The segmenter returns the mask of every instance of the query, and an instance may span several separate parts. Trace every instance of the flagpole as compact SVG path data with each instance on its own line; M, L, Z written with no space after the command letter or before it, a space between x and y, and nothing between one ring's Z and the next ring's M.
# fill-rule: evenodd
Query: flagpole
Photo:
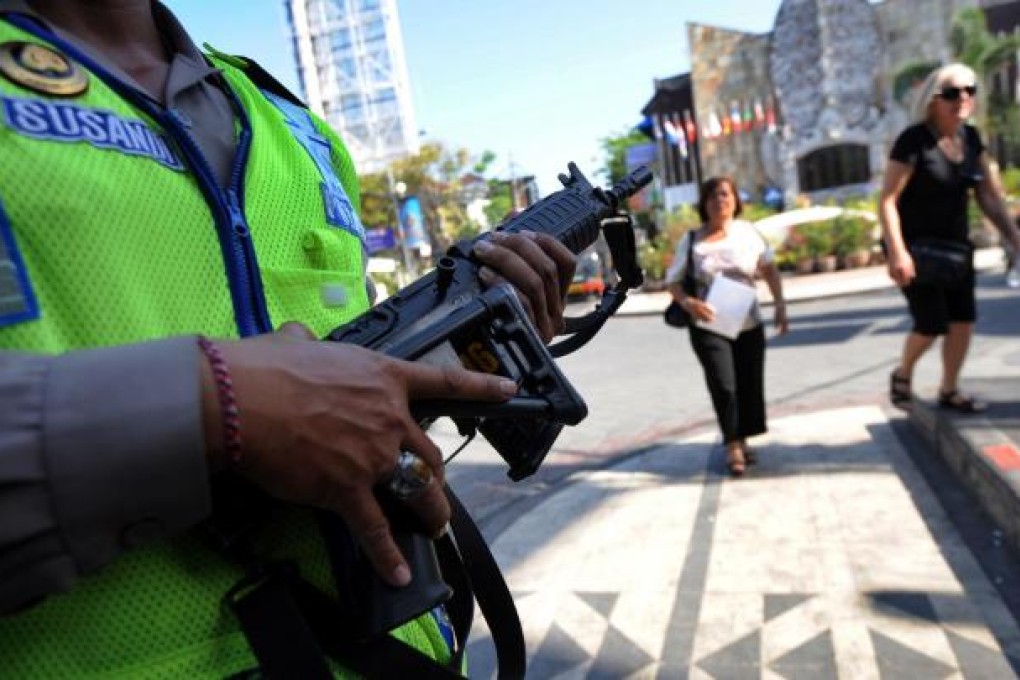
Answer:
M702 173L701 168L700 145L702 141L702 135L690 110L685 111L687 119L694 128L695 132L693 141L689 142L693 159L693 177L696 187L700 191Z
M665 139L665 132L662 123L662 114L655 114L653 117L653 127L658 147L659 155L662 166L662 174L664 187L672 186L672 171L670 160L668 156L669 145Z

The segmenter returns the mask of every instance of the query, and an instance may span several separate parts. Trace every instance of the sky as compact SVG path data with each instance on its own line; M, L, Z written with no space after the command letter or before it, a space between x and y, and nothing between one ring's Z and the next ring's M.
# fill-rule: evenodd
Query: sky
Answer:
M574 161L592 182L602 183L596 171L605 163L600 140L623 134L641 120L640 111L654 94L654 81L688 71L690 66L686 36L687 21L758 33L770 31L780 4L780 0L435 0L397 0L417 126L427 139L479 155L488 149L497 155L489 174L500 177L534 175L543 194L559 189L557 174L565 172L568 161ZM221 50L253 58L299 95L298 76L285 26L283 0L165 0L199 45L206 42Z

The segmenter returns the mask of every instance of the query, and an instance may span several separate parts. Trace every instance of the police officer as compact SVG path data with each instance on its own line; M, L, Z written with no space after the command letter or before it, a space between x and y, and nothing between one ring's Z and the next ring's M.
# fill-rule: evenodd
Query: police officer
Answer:
M0 677L80 677L107 674L224 678L257 665L236 621L219 604L243 571L197 538L193 529L210 515L210 481L221 475L239 475L296 508L296 515L259 529L258 547L296 562L311 580L326 581L322 550L299 508L323 508L339 513L382 578L396 587L411 577L372 491L380 485L419 484L406 504L428 530L439 534L448 520L440 452L409 414L410 400L437 396L496 401L510 397L515 385L491 376L398 361L361 348L313 340L363 312L369 305L356 176L347 151L334 133L250 62L214 51L202 54L165 6L149 0L0 0L0 517ZM506 280L518 288L539 332L549 341L562 324L563 294L575 263L568 249L544 235L508 235L478 249L486 285ZM426 615L393 633L441 663L451 656L437 616Z

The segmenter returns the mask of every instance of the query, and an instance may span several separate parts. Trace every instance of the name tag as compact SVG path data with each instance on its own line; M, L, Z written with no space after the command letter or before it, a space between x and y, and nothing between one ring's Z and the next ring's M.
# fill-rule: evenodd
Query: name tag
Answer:
M153 130L141 120L122 118L110 111L86 107L74 103L6 97L0 97L0 111L7 126L19 134L36 139L67 143L83 142L96 148L107 149L130 155L147 157L173 170L183 171L185 166L172 150L164 137Z

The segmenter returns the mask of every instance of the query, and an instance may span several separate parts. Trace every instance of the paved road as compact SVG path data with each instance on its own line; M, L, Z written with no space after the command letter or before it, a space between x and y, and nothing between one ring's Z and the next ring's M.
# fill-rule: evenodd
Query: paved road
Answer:
M565 429L537 476L514 485L505 478L505 466L481 438L469 445L447 469L451 483L491 539L500 531L499 510L520 497L540 492L581 467L599 468L619 457L667 438L714 429L714 419L699 366L690 348L686 332L668 328L655 316L615 317L589 345L559 361L562 368L589 405L590 416L577 427ZM798 303L791 306L792 332L783 338L770 337L767 359L767 388L771 416L781 416L843 406L883 403L888 377L908 326L902 298L896 291L876 291L853 296ZM1001 286L1001 276L986 276L979 291L981 320L972 358L964 372L976 378L994 376L995 362L982 360L1016 352L1015 338L1020 337L1020 314L1015 313L1016 293ZM919 365L914 388L929 397L937 388L939 357L932 351ZM446 452L454 450L460 440L449 421L438 423L433 434ZM572 313L583 313L585 305L572 305Z
M582 426L565 432L536 478L514 485L502 480L504 467L484 444L475 444L449 469L452 483L474 512L506 573L524 622L531 677L789 678L1012 677L1020 667L1020 631L1017 627L1020 564L998 533L898 413L883 404L886 381L906 328L901 299L893 292L873 292L852 297L798 304L792 310L795 331L770 343L768 372L771 432L760 440L763 461L742 481L723 475L722 456L701 376L683 333L664 327L656 316L614 320L592 344L561 363L592 409ZM977 382L1018 357L1015 339L1020 333L1016 293L1001 288L996 277L984 280L980 295L984 319L967 372ZM490 677L494 664L484 624L478 623L469 652L473 676ZM938 371L937 354L921 364L915 383L922 394L934 392Z

